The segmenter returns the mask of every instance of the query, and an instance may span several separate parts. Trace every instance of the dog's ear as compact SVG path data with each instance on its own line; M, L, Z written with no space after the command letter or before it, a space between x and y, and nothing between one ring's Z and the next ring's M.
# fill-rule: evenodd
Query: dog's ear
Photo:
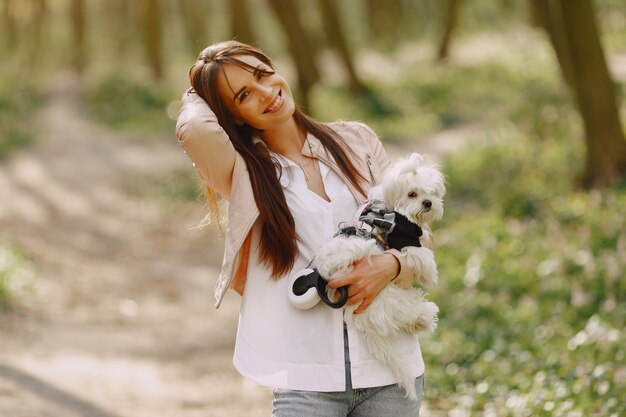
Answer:
M444 197L446 193L446 189L444 184L445 183L441 182L436 185L436 190L438 197L439 195L441 199L442 198Z
M399 170L398 174L408 174L409 176L416 175L418 168L425 163L425 158L421 154L417 153L412 153L408 158L404 159L400 166L400 170Z
M446 195L445 177L440 171L436 170L434 171L436 172L435 179L435 190L437 194L440 198L442 198Z
M412 153L409 158L409 160L413 163L417 165L421 165L424 161L424 157L421 154L417 153Z

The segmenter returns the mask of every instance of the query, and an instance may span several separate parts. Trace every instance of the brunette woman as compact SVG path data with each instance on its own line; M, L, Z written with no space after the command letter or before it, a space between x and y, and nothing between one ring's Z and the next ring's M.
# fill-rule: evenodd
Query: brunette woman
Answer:
M183 103L177 124L177 137L205 184L214 210L218 196L229 201L223 265L215 288L216 308L229 287L243 296L234 357L235 366L242 375L260 384L274 388L273 417L343 417L418 416L422 393L424 366L418 340L414 335L397 336L393 341L397 353L410 363L418 394L418 401L407 399L390 370L370 355L360 333L344 323L344 310L331 308L321 303L308 310L295 309L287 300L287 284L291 275L307 266L320 246L335 233L340 222L351 220L367 194L390 162L381 142L370 128L359 122L321 123L304 114L295 104L289 85L276 71L270 59L258 49L235 41L213 44L203 50L189 72L191 87L183 96ZM332 282L334 287L347 286L350 305L359 305L355 313L363 312L386 284L410 287L413 275L399 252L391 250L355 265L354 271Z

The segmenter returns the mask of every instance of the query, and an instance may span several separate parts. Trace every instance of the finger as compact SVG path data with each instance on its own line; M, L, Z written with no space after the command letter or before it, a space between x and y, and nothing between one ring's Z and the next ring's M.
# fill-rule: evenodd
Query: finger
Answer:
M334 279L328 283L328 287L333 288L337 288L345 286L351 284L354 278L349 274L343 276L339 278Z
M371 302L366 298L365 297L359 306L353 313L354 314L359 314L366 310L370 304Z
M347 303L347 304L352 305L357 305L362 302L365 298L361 293L359 293L349 296Z

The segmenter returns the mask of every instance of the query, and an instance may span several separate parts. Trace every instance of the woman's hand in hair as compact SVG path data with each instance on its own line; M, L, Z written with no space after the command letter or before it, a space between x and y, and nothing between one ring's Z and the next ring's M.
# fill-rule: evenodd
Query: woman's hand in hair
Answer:
M375 298L398 274L400 270L400 265L396 257L387 253L377 255L373 255L368 259L366 258L359 260L355 263L353 271L339 278L333 280L327 285L331 288L337 288L348 285L348 305L359 305L353 314L358 314L364 311L372 302Z

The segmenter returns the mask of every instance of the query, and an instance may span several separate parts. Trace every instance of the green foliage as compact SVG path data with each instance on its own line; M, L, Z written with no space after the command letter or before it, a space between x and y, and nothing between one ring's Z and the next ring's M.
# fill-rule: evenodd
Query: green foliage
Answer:
M6 244L0 241L0 310L6 308L10 305L12 297L24 287L29 285L31 280L30 271L26 266L26 262L22 254L14 247Z
M626 49L626 36L623 35L626 28L626 6L622 0L602 0L593 2L597 12L599 29L603 36L603 44L605 47L605 51L609 51L614 50L618 51Z
M511 113L514 118L531 118L536 117L528 114L527 102L532 101L547 106L544 115L539 115L539 120L527 120L526 123L541 123L554 114L558 117L562 108L569 110L569 98L563 93L563 88L555 79L550 62L540 58L534 67L530 68L520 65L521 55L512 60L486 60L481 62L450 66L417 66L406 72L400 78L368 80L368 84L373 85L373 92L395 110L385 117L372 113L372 107L353 97L344 88L316 88L312 95L312 112L321 119L330 121L339 117L350 120L366 120L381 137L391 140L412 140L416 138L434 134L440 131L482 121L486 121Z
M622 302L626 296L626 187L590 193L571 191L577 173L572 167L580 166L582 150L571 137L541 140L510 126L502 136L509 136L505 142L490 147L478 148L448 158L444 168L450 182L445 226L437 231L440 286L431 296L441 308L439 329L422 343L429 369L427 397L433 409L456 410L456 415L533 416L617 416L626 414L626 407L621 399L626 386L626 305ZM554 130L564 129L568 120L554 120Z
M158 200L165 205L172 203L185 202L200 202L204 201L204 195L201 188L204 183L190 165L189 167L174 172L166 179L160 182L151 185L142 180L135 183L131 181L127 184L129 192L149 198L153 198Z
M171 133L174 129L174 122L168 115L168 108L172 103L172 98L175 94L163 87L147 81L140 81L121 75L111 75L91 86L86 95L90 111L94 119L114 128L135 130L147 133Z
M203 195L200 189L203 183L197 175L190 175L189 170L183 170L185 171L176 172L171 181L165 182L160 184L159 193L160 197L166 200L177 200L196 201L203 198Z
M11 85L7 79L4 83L0 82L0 159L4 158L12 151L16 149L27 145L32 142L33 138L32 124L31 122L41 103L41 98L39 94L33 87L19 83Z

